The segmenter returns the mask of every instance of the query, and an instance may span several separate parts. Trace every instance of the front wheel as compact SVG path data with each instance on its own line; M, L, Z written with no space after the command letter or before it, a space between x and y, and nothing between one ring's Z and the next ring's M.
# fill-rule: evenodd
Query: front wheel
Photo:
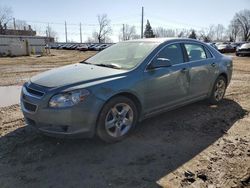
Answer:
M216 80L214 84L213 89L211 95L209 99L211 104L218 104L223 98L226 91L227 81L226 83L226 78L223 76L219 76Z
M111 99L111 100L107 102L101 111L97 124L97 133L98 137L105 141L110 143L119 141L125 138L132 130L137 122L138 118L138 112L136 107L133 101L126 97L122 96L118 96Z

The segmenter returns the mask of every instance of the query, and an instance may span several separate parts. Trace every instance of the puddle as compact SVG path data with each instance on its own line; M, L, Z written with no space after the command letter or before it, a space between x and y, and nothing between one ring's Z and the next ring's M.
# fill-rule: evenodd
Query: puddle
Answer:
M4 107L12 105L17 104L20 102L20 95L22 86L0 86L0 107Z

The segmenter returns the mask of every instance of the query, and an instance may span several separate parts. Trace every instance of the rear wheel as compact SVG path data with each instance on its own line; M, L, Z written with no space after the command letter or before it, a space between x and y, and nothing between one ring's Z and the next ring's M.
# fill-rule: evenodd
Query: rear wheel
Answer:
M122 96L119 96L112 99L106 103L101 112L97 123L97 133L98 137L105 141L110 143L119 141L125 138L133 129L134 128L138 118L138 113L135 105L133 101L126 97Z
M209 99L211 104L217 104L223 99L226 89L227 84L226 79L224 76L219 76L216 80L214 84L213 89L211 95Z

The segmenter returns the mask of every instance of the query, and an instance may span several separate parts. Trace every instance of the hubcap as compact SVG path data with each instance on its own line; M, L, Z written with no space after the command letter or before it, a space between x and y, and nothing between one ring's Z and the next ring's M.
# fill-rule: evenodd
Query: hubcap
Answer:
M120 104L116 104L113 108L112 107L109 111L106 116L105 121L105 128L108 134L113 137L119 137L125 135L130 129L133 123L133 120L134 116L132 108L127 104L125 103L118 103Z
M216 101L220 101L223 97L225 92L226 86L225 82L223 81L225 80L220 79L222 80L219 80L216 84L214 95L214 96L216 100Z

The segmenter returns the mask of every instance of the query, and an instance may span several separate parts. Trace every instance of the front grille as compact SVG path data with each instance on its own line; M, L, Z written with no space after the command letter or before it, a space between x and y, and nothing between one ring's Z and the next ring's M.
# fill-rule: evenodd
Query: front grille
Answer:
M44 92L39 91L28 87L26 85L26 88L27 92L31 94L36 96L41 97L44 95Z
M37 107L36 105L29 103L25 101L23 101L23 105L25 109L31 112L35 112Z

